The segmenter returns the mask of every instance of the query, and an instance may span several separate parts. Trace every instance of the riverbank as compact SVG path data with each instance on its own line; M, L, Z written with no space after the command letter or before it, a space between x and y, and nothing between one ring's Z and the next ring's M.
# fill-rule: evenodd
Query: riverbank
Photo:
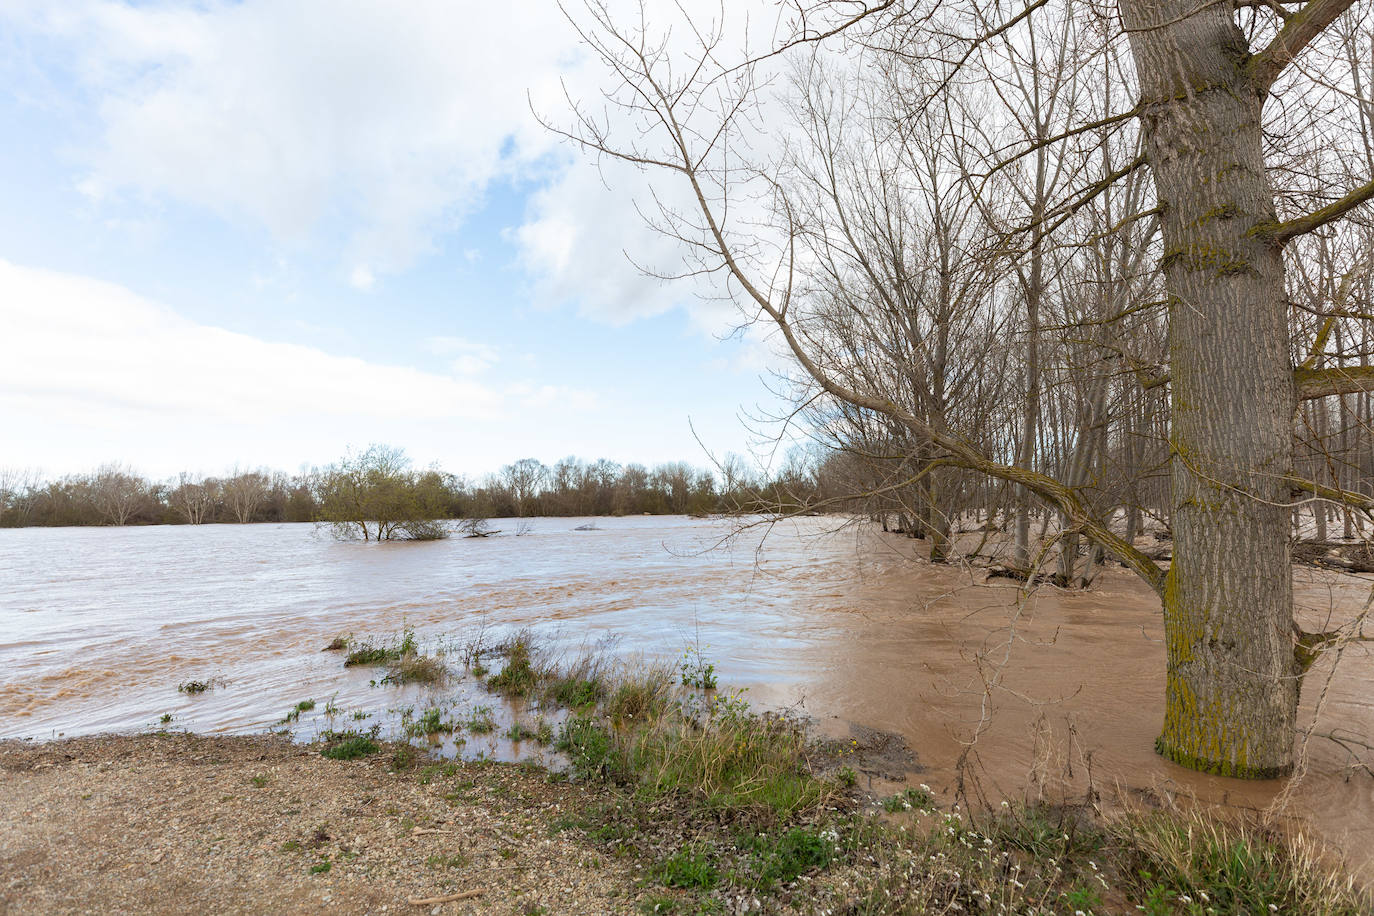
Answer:
M783 817L713 803L687 786L660 793L607 777L576 779L527 765L418 759L399 745L383 745L355 760L338 760L279 736L229 738L166 733L42 742L0 741L0 913L511 913L807 913L858 914L938 913L1187 914L1270 912L1359 916L1371 905L1307 841L1237 830L1207 816L1145 812L1107 822L1084 808L1004 809L983 815L939 809L920 787L882 800L864 796L839 769L831 796Z

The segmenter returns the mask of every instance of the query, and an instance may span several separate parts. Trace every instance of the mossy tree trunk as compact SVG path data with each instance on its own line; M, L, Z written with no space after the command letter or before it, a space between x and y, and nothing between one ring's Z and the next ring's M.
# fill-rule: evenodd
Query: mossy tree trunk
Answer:
M1160 205L1170 320L1172 517L1175 547L1163 599L1168 658L1165 721L1156 748L1168 758L1195 769L1241 777L1273 777L1291 772L1297 698L1287 497L1281 478L1291 469L1294 401L1281 251L1266 238L1265 228L1275 225L1275 207L1262 153L1261 112L1264 95L1248 74L1248 45L1232 19L1231 4L1199 5L1193 0L1121 0L1141 87L1142 124Z

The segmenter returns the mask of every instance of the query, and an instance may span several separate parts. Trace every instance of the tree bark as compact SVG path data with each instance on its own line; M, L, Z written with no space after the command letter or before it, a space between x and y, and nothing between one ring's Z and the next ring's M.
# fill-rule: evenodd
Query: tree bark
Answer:
M1199 5L1193 0L1122 0L1121 7L1141 83L1142 125L1160 204L1170 319L1172 516L1175 545L1163 599L1168 662L1164 724L1157 751L1186 767L1231 776L1269 779L1292 772L1298 676L1294 647L1291 573L1283 476L1291 467L1295 396L1289 359L1284 273L1280 249L1258 228L1276 223L1274 199L1264 165L1260 116L1264 95L1247 74L1248 48L1227 4Z

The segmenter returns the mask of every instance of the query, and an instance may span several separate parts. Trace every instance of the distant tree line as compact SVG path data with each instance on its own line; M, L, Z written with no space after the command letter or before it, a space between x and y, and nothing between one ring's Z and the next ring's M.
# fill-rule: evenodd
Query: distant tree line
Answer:
M91 472L50 479L37 472L0 468L0 527L300 522L321 522L357 538L425 537L424 521L536 516L697 515L759 511L800 511L827 503L826 467L834 461L821 453L798 450L775 473L763 473L733 454L712 471L680 461L651 467L599 459L589 462L570 456L550 466L534 458L521 459L475 481L434 468L415 470L399 449L376 445L336 463L296 474L260 469L235 469L220 477L182 473L167 480L153 480L124 465L106 464Z

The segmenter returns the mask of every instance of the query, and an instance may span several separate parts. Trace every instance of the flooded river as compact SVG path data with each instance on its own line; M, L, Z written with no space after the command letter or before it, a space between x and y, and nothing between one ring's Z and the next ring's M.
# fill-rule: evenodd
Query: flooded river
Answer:
M723 685L743 688L757 705L794 707L837 736L854 724L904 735L924 768L917 775L948 800L958 778L956 763L969 746L967 775L992 799L1029 794L1146 789L1259 808L1271 804L1281 786L1200 776L1163 761L1151 751L1162 720L1164 653L1157 600L1123 570L1108 570L1089 594L1046 590L1027 598L1012 585L984 584L981 571L928 565L915 556L919 543L826 519L805 519L732 534L727 522L673 518L503 520L499 537L406 544L338 543L309 525L0 530L0 737L39 738L160 727L160 722L204 732L246 733L276 726L297 702L313 698L318 706L292 727L301 735L354 715L384 722L399 709L435 701L425 688L374 687L375 669L344 669L339 654L320 650L338 635L390 638L409 626L426 646L458 647L480 630L493 638L514 627L531 626L542 640L567 647L613 642L616 655L677 659L690 645L716 666ZM1363 645L1347 649L1333 678L1329 660L1306 678L1304 726L1347 740L1349 750L1322 736L1303 744L1304 773L1287 796L1284 813L1304 819L1367 872L1374 853L1374 780L1351 754L1374 742L1374 660ZM1297 589L1302 615L1314 630L1355 615L1369 597L1368 581L1302 570ZM481 689L469 680L443 688L452 704L481 702ZM217 685L198 697L178 692L177 685L194 678Z

